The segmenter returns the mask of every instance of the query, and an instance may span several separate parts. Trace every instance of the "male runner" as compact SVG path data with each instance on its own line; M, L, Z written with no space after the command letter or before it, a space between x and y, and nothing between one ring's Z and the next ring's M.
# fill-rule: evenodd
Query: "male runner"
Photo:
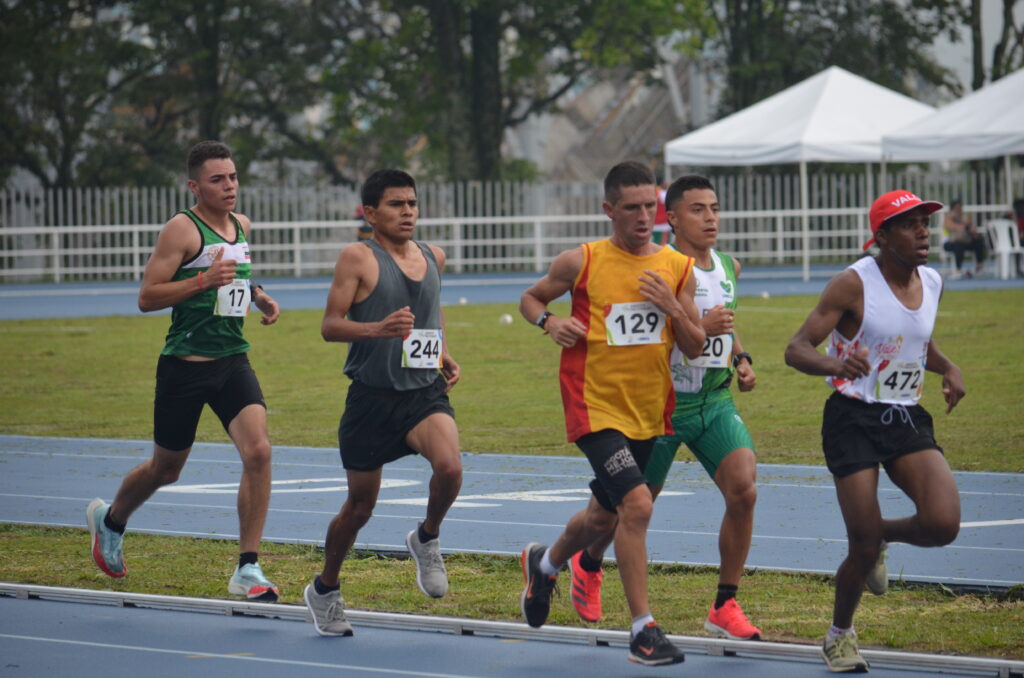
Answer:
M860 653L852 619L866 584L875 595L885 593L888 583L884 549L887 543L900 542L921 546L940 546L952 543L959 531L960 505L956 483L934 435L931 415L919 404L926 370L940 374L948 415L965 394L961 370L941 352L931 336L943 287L940 274L926 266L929 250L929 215L943 207L939 202L924 201L909 191L897 190L882 195L872 205L869 216L873 236L863 248L878 244L879 256L862 258L831 280L813 310L787 346L786 363L807 374L823 376L834 391L825 404L822 428L823 453L833 477L848 536L848 555L837 570L833 620L822 647L823 658L832 672L867 671L869 666ZM883 520L877 496L880 463L891 479L915 503L916 514L903 518ZM816 349L827 337L831 339L825 356Z
M340 592L339 571L359 532L371 516L380 489L383 465L410 454L421 454L431 465L433 471L425 520L407 534L406 544L417 565L417 583L425 595L442 598L449 587L438 538L442 521L461 489L462 476L458 432L447 393L459 381L460 367L447 352L440 301L440 278L446 255L439 247L412 240L419 212L414 178L401 170L388 169L375 172L366 180L361 192L365 220L373 227L373 238L348 245L340 253L328 295L322 326L324 340L350 342L344 373L351 378L338 436L342 463L346 471L348 496L327 530L323 570L303 592L317 632L326 636L352 636Z
M258 560L258 550L269 503L271 484L271 450L267 429L266 408L261 389L247 357L249 345L243 337L243 323L251 302L263 313L262 324L271 325L279 318L278 304L257 285L252 284L248 238L252 225L247 217L233 212L240 186L229 148L221 142L204 141L191 148L187 160L188 186L196 198L196 206L178 213L163 227L143 275L138 302L143 313L173 307L171 326L157 366L154 412L154 449L152 458L128 473L111 505L95 498L87 507L87 520L93 540L92 556L99 568L111 577L123 577L127 572L122 553L122 538L128 518L161 487L176 481L189 455L204 404L209 403L237 448L243 464L238 496L240 558L228 586L229 593L261 601L276 601L280 592L262 573Z
M522 295L520 313L548 333L563 348L559 373L569 441L581 448L596 473L588 506L571 518L560 537L550 548L531 542L520 556L526 583L520 606L529 625L538 628L546 622L557 575L572 555L604 533L614 530L623 586L633 620L629 660L646 665L679 663L685 655L668 640L650 612L647 588L647 557L645 539L653 501L643 475L656 436L671 432L670 417L674 402L668 358L673 343L692 358L700 354L705 338L694 302L693 260L650 241L657 200L655 180L649 168L637 162L624 162L612 168L605 179L603 209L612 221L613 236L558 254L546 275ZM570 317L552 316L546 306L569 290L573 297Z
M658 438L644 474L654 498L659 495L680 444L685 442L717 485L726 503L719 535L720 573L717 595L704 626L710 633L734 639L760 639L761 631L750 623L735 598L751 542L756 491L756 461L752 439L737 411L729 390L734 368L740 391L752 391L756 382L751 356L744 351L733 326L738 294L737 283L741 268L736 258L718 252L715 247L719 231L719 202L711 182L703 176L687 175L676 180L667 191L668 218L674 233L674 249L695 259L696 302L707 337L702 355L692 360L677 349L672 350L671 363L676 402L672 420L673 434ZM602 559L612 539L610 534L573 556L570 562L573 578L572 601L580 617L589 622L601 618Z

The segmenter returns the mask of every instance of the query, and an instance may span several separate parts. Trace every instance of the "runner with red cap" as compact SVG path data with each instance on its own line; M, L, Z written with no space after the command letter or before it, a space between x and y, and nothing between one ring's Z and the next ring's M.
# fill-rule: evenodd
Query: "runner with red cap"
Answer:
M824 407L822 434L824 455L835 482L839 503L848 534L848 555L837 571L832 625L823 643L822 655L832 672L868 671L868 664L860 654L852 620L865 586L877 596L887 592L886 544L896 542L926 547L948 545L959 534L960 504L956 482L934 436L932 418L919 403L927 370L941 375L948 415L966 393L960 369L941 352L931 337L943 286L940 275L928 266L930 215L943 207L941 203L923 200L909 191L899 190L883 194L873 204L870 211L871 238L864 247L877 246L880 254L861 258L829 283L819 300L786 349L786 363L807 374L823 376L834 391ZM877 495L880 464L890 478L915 503L916 513L905 518L883 519ZM820 354L816 347L830 337L827 354Z

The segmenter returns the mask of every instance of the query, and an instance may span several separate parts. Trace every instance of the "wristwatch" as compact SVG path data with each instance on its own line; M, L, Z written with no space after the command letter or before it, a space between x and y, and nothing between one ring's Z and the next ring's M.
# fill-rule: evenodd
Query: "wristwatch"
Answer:
M550 311L545 310L537 319L535 322L536 325L542 329L544 329L545 322L553 315Z
M751 366L753 365L753 361L751 355L747 352L742 352L737 354L733 357L732 364L733 368L737 368L741 359L746 359Z

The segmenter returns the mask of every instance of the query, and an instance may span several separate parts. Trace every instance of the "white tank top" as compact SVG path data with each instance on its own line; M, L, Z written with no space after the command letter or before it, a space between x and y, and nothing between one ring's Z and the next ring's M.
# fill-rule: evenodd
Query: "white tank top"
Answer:
M844 359L852 353L865 347L869 349L868 359L873 369L867 376L852 380L829 377L825 381L843 395L864 401L903 405L916 405L922 395L927 349L934 326L942 284L940 274L924 265L917 268L923 287L922 303L917 310L910 310L899 301L882 275L874 257L864 257L849 267L858 274L863 284L863 320L856 336L849 340L833 329L827 355Z

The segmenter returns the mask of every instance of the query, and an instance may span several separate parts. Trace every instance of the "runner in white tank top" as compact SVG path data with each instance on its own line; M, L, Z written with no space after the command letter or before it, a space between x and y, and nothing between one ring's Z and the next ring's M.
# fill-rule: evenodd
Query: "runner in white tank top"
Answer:
M861 259L830 282L815 308L786 348L786 363L803 372L825 377L835 391L825 404L822 432L826 462L832 472L848 535L849 553L837 571L833 623L823 643L822 655L831 671L864 671L869 666L860 654L852 621L865 585L876 595L888 590L885 544L899 542L921 546L939 546L951 543L959 531L960 507L956 483L933 434L931 416L919 405L925 370L942 375L942 389L949 413L965 393L961 371L938 348L931 336L941 291L941 278L928 267L929 215L943 207L939 202L925 202L910 192L899 190L880 196L870 209L871 240L880 250L878 257ZM914 501L917 514L899 519L883 519L877 496L880 463L893 481ZM828 353L823 355L816 348L831 335Z

